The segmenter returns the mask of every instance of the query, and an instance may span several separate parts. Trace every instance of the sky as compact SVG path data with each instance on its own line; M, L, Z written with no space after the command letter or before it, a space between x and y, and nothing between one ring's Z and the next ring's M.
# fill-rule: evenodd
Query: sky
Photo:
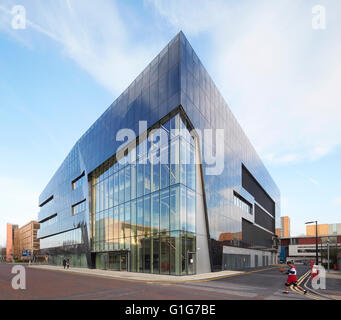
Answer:
M262 159L281 191L281 214L290 216L292 236L305 233L304 222L314 220L324 223L341 223L341 171L339 167L341 156L341 62L341 2L337 0L239 0L103 0L96 2L89 0L64 0L24 1L0 0L0 245L5 245L7 222L21 225L38 218L38 196L78 139L159 52L179 31L183 31ZM24 5L26 22L25 29L13 28L12 8L16 5ZM325 11L324 28L316 29L323 22L312 9L320 4Z

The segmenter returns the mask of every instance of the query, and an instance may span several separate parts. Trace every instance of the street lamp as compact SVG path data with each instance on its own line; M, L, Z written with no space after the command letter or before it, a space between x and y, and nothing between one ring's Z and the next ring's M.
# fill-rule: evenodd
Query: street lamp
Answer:
M318 265L318 234L317 221L310 221L312 222L307 222L304 224L311 224L315 223L316 225L316 265Z
M330 258L330 242L328 238L327 243L327 250L328 254L327 252L328 257L327 255L328 263L328 273L330 270L330 260L329 262Z

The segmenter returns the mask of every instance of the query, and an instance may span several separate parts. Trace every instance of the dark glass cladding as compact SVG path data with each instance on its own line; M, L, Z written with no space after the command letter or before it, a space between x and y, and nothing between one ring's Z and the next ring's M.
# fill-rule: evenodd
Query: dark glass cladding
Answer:
M249 244L249 247L254 248L271 248L273 244L273 238L272 234L266 231L265 231L249 222L248 220L242 219L242 226L243 240L244 242Z
M262 227L263 227L272 232L275 233L275 219L268 214L256 204L255 205L255 223Z
M73 237L76 232L78 238L72 238L72 245L51 248L48 241L44 252L50 254L52 263L60 263L64 254L69 256L75 261L75 265L93 267L97 265L125 265L128 256L115 254L101 255L92 250L91 221L90 177L94 170L99 167L114 155L123 142L117 140L116 136L120 129L129 128L139 136L139 121L147 121L146 129L163 120L176 110L180 111L192 127L202 132L206 129L213 129L213 138L217 129L224 129L223 140L217 147L215 138L210 142L203 141L200 149L195 151L204 161L202 166L198 167L197 182L196 235L196 246L201 250L197 252L197 272L207 272L206 259L211 270L221 270L223 262L223 246L247 247L261 240L271 249L270 234L254 226L255 220L254 215L234 204L234 191L254 207L255 201L275 217L277 226L280 213L280 192L209 75L184 35L181 31L142 72L133 82L113 103L77 142L41 194L39 200L39 204L45 204L40 209L38 220L41 221L57 213L55 221L38 231L38 236L45 239L71 230L81 230L81 241L79 241L79 231L69 233L67 237ZM156 248L155 259L146 259L143 264L135 267L150 272L160 264L167 248L172 248L171 242L177 239L171 234L167 234L163 237L140 242L136 250L147 254ZM206 145L211 146L213 155L218 150L223 150L223 171L217 175L210 175L208 170L213 166L205 163L203 150ZM86 198L85 210L73 215L72 207ZM84 172L83 182L76 185L71 184ZM182 252L190 260L195 260L195 254L190 252ZM242 219L252 226L246 228ZM58 240L65 239L65 235L59 235ZM204 253L207 248L211 249L209 254ZM129 181L129 173L125 178ZM184 243L189 240L185 237Z
M242 169L242 185L250 194L254 196L255 200L261 205L273 216L275 216L275 203L271 198L264 190L257 181L252 175L246 168L243 164Z

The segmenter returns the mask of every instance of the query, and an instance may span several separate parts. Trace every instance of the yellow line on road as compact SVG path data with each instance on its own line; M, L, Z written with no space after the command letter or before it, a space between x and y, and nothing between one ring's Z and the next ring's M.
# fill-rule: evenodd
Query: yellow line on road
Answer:
M305 294L300 290L292 285L291 284L290 289L293 291L303 296L306 296L312 299L317 300L325 300L321 298L320 298L310 294L310 293ZM305 274L301 276L298 282L298 286L299 285L309 276L310 272L310 270L305 273Z

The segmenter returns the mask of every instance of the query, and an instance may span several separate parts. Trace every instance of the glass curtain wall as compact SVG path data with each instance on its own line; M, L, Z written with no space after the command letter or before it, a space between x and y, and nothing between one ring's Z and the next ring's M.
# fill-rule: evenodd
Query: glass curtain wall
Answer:
M107 260L98 262L97 266L120 270L127 269L132 272L180 275L195 273L195 263L193 259L196 249L195 200L196 181L195 152L195 142L188 130L185 122L178 113L168 121L159 124L156 129L149 131L147 139L139 142L136 148L136 155L132 152L125 155L124 159L116 162L115 156L93 172L91 179L92 187L92 210L91 214L92 228L92 250L99 253L109 252Z

